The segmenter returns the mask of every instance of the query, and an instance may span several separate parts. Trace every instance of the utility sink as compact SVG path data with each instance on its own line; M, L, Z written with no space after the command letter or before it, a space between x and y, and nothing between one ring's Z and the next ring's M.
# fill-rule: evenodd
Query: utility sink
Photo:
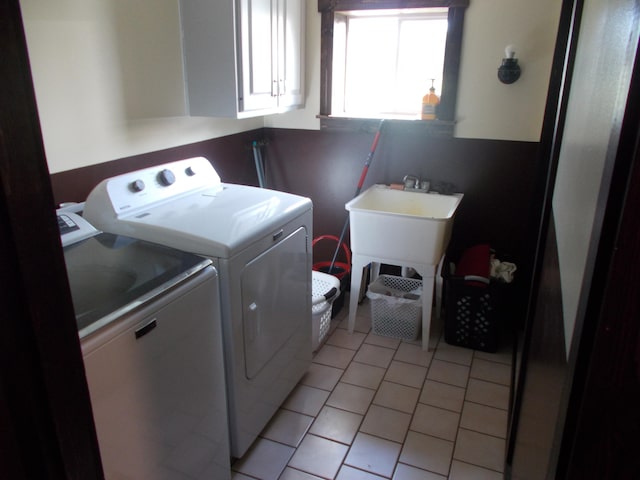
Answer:
M354 254L390 259L396 259L405 263L413 262L430 265L438 265L446 249L450 239L455 214L464 194L445 195L433 193L426 193L392 189L385 185L374 185L346 204L345 208L349 211L351 242L351 248Z

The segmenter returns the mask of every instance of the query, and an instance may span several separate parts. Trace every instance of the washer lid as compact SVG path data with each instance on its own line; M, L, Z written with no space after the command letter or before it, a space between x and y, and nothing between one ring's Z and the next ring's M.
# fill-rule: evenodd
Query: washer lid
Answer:
M79 333L81 338L99 329L139 306L149 301L175 285L211 264L210 260L163 246L126 237L104 233L100 233L92 237L64 248L65 261Z
M170 202L166 202L127 214L111 216L91 210L91 222L103 230L156 242L183 250L214 257L227 258L266 235L275 234L282 226L312 208L310 199L292 194L249 186L230 184L222 184L222 188L212 188L175 198Z

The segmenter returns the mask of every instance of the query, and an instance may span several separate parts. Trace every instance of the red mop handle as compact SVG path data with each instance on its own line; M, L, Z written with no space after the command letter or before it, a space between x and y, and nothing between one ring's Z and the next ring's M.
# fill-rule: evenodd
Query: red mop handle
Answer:
M360 193L366 177L380 137L384 120L381 119L369 152L360 178L357 187L354 197L357 197ZM349 216L347 216L339 239L338 246L335 251L329 269L329 273L332 273L339 249L344 239L349 223Z
M377 129L370 151L366 159L365 164L358 183L357 188L356 197L360 192L361 190L368 172L369 167L380 137L381 128Z

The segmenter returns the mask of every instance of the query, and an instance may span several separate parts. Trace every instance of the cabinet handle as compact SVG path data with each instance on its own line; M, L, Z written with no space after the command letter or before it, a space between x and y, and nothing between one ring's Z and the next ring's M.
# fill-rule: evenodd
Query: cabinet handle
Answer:
M274 97L278 96L278 81L275 79L273 79L272 87L271 96Z

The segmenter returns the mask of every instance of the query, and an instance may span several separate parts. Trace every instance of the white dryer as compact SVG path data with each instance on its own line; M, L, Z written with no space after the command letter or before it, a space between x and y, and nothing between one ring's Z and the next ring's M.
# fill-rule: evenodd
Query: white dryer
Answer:
M85 204L84 215L92 224L105 231L132 236L209 257L219 272L232 457L241 457L246 451L309 367L311 360L311 274L312 204L308 198L282 192L241 185L223 183L208 159L198 157L140 170L104 180L93 189Z

